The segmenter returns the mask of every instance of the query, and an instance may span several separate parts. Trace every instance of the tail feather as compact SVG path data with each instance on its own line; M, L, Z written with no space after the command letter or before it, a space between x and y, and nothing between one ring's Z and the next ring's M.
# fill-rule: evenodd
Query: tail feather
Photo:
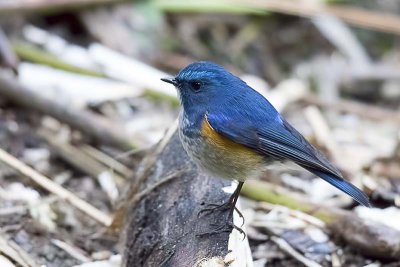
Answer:
M367 207L371 207L368 196L362 191L358 188L352 184L348 182L342 178L332 174L307 168L309 171L318 176L324 180L337 188L350 196L360 204Z

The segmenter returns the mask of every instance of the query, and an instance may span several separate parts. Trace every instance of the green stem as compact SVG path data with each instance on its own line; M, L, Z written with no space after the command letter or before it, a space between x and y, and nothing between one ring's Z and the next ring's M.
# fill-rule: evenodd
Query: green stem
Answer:
M13 48L15 52L21 59L35 63L49 66L58 69L74 73L91 76L98 77L105 77L105 75L101 73L92 70L79 67L65 62L59 59L54 55L28 44L21 43L13 44Z

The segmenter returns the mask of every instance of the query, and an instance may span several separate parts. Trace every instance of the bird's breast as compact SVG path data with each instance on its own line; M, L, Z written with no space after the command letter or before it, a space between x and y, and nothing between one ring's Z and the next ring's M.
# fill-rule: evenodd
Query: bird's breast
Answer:
M216 132L209 123L205 116L200 125L196 127L183 118L181 118L180 127L180 135L183 146L191 158L203 169L214 175L228 179L233 179L243 181L249 178L257 178L264 169L265 164L264 157L249 148L234 142Z

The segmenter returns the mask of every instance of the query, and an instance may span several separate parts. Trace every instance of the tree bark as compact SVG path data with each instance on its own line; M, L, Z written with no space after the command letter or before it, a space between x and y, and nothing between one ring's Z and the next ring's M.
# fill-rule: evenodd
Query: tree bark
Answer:
M176 131L161 142L152 154L145 159L130 191L132 196L127 213L125 236L124 266L129 267L152 266L177 267L204 266L222 267L229 263L232 266L244 267L252 264L247 239L243 241L243 237L235 229L232 233L224 232L218 234L199 236L197 235L214 229L212 224L221 225L228 216L228 211L215 212L198 216L199 211L204 207L205 203L222 203L228 200L230 194L225 193L221 188L232 185L230 181L217 179L198 170L196 165L192 163L183 149ZM232 254L227 252L233 250Z

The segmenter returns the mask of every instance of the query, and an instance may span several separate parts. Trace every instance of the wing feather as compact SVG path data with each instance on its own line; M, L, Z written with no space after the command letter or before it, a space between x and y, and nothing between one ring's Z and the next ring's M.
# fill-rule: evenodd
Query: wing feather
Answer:
M295 129L277 113L276 119L260 120L256 120L252 117L242 113L236 113L234 118L222 113L218 116L211 113L207 117L210 124L215 131L235 142L251 148L263 155L277 159L277 160L288 159L308 170L349 195L362 205L366 206L370 206L368 198L362 191L350 183L344 180L342 174L335 166L330 163L326 157L315 148Z
M208 114L208 120L212 127L220 134L230 139L235 142L245 145L254 149L261 154L274 157L278 160L285 159L291 160L301 166L323 170L340 177L342 176L339 170L334 166L316 149L296 130L288 123L283 119L280 121L266 123L261 127L256 125L250 121L245 119L240 120L240 124L234 124L228 117L224 116L219 117L212 114Z

